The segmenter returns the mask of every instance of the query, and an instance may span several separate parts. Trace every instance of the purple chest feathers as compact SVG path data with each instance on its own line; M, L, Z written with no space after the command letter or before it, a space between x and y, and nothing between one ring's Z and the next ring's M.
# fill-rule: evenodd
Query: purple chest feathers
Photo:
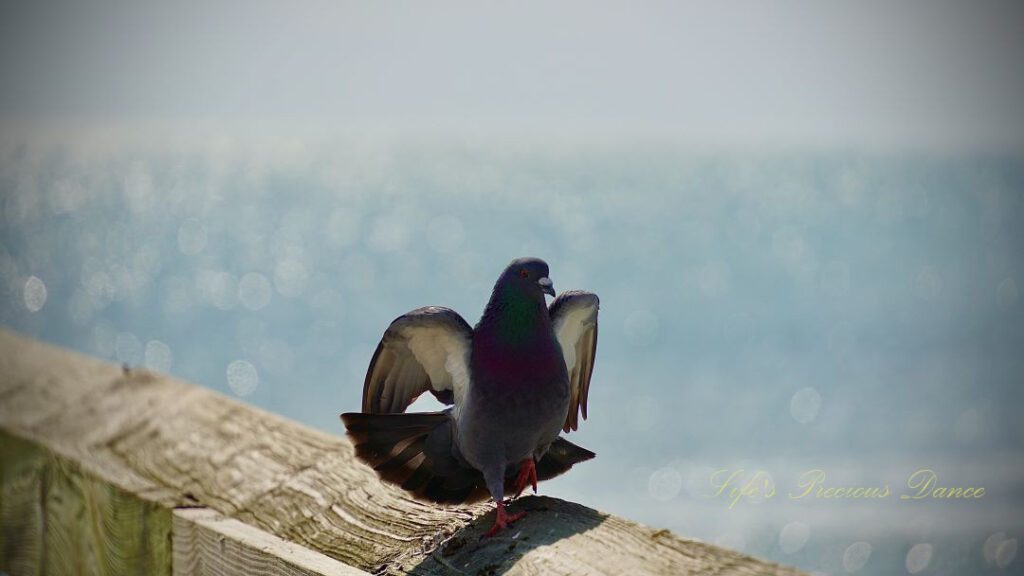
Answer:
M568 379L560 348L548 326L540 326L542 330L528 337L516 338L510 342L509 336L518 336L514 334L502 333L498 330L481 330L474 336L472 362L475 374L482 380L514 387L532 387Z

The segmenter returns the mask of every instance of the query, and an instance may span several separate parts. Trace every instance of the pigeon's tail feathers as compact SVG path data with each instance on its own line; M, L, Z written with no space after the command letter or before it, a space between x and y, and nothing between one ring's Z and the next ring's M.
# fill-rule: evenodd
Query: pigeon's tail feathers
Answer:
M356 456L374 469L382 479L412 493L415 497L439 503L462 503L482 500L488 497L482 474L466 464L457 456L453 445L454 421L448 412L424 413L370 414L364 413L344 413L341 418L355 447Z
M537 480L541 481L556 477L566 472L575 464L594 458L596 454L584 448L578 446L561 437L557 437L543 457L536 464Z

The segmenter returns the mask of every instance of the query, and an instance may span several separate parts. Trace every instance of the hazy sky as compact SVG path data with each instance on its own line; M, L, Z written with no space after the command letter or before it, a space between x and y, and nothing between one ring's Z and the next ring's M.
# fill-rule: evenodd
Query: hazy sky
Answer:
M394 130L606 134L666 138L692 143L879 146L1021 151L1024 145L1024 11L1018 2L740 2L705 3L516 2L514 7L473 2L437 3L324 2L282 3L7 2L0 9L0 113L5 116L206 117L303 119Z

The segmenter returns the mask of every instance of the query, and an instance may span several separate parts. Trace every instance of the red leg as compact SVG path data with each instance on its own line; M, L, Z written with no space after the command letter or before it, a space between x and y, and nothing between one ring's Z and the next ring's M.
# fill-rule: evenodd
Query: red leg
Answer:
M492 527L482 538L488 538L494 535L500 530L507 527L512 523L520 519L525 516L526 512L521 512L514 514L510 514L506 513L503 502L499 500L497 503L497 515L495 523Z
M532 485L535 494L537 491L537 485L536 466L533 457L523 460L520 464L520 469L515 482L515 488L516 490L515 497L519 496L528 484Z

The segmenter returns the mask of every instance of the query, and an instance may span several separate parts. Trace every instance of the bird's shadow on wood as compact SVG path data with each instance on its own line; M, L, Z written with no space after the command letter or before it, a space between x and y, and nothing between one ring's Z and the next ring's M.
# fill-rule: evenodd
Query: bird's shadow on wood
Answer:
M563 539L585 532L599 525L607 519L607 515L578 504L544 496L528 496L514 501L509 508L510 514L525 511L527 515L508 528L489 538L481 539L494 523L495 515L494 510L479 517L453 535L424 557L422 562L408 570L409 574L420 576L432 576L452 574L462 574L476 576L505 574L525 555L535 549L552 545Z

